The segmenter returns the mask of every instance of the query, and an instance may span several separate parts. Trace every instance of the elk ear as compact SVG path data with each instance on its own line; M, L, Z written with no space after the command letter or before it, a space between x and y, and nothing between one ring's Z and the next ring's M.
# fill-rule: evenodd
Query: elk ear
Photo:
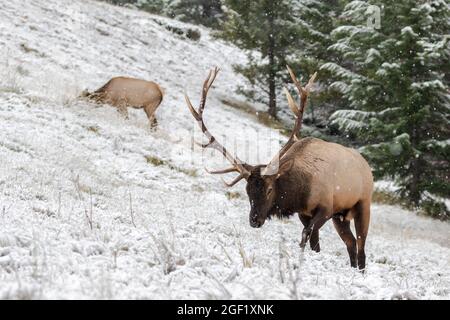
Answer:
M290 171L293 166L294 162L294 159L289 159L289 160L282 162L279 167L278 172L276 176L276 178L277 180L280 176L285 174Z

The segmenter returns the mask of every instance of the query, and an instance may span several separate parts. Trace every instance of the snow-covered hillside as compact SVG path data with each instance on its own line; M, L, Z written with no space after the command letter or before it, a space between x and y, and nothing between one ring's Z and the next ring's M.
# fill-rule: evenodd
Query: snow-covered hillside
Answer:
M301 227L297 217L284 221L271 220L261 229L252 229L248 222L249 204L242 184L229 191L217 178L204 173L203 166L215 168L225 164L218 155L203 154L196 148L192 150L192 140L195 124L185 105L183 95L186 90L193 101L198 101L202 83L210 67L218 65L222 70L210 95L205 117L210 129L243 158L251 162L266 161L284 139L280 134L221 104L220 97L233 95L237 85L245 83L244 79L233 73L231 65L246 58L238 49L213 39L207 30L167 19L88 0L44 0L26 1L2 1L0 12L0 299L57 298L177 299L181 298L334 299L450 299L450 226L391 206L373 205L372 222L367 244L368 266L365 275L350 269L346 248L329 222L321 230L321 254L307 250L301 255L298 244ZM160 127L156 132L149 131L147 118L142 110L130 110L130 120L124 120L112 107L95 105L75 99L83 88L95 89L114 75L126 75L158 81L167 90L164 102L157 111ZM201 41L192 41L167 30L166 25L201 30ZM257 147L262 155L260 159L255 158Z

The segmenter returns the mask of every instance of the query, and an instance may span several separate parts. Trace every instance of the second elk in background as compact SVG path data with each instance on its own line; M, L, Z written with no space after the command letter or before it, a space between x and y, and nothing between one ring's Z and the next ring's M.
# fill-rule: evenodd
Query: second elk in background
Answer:
M81 95L99 103L106 103L111 105L117 107L119 112L128 118L128 107L139 108L143 108L150 122L151 127L157 127L157 121L155 115L156 110L162 102L164 94L164 90L155 82L132 78L124 77L115 77L110 80L103 86L99 89L91 93L86 91Z

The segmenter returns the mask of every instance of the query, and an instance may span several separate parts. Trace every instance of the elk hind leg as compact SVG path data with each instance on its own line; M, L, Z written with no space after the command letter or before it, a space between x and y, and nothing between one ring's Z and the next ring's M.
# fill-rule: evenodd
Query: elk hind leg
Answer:
M357 251L356 240L350 228L350 221L346 220L342 214L338 214L333 216L333 223L338 234L345 244L349 255L351 267L357 268Z
M355 227L357 239L356 238L357 246L357 259L358 267L361 271L365 269L366 254L365 256L365 245L366 239L368 232L370 220L370 201L365 202L360 200L354 208L356 211L354 219L355 223Z
M150 126L152 129L157 127L158 123L155 114L156 109L158 105L155 106L154 104L150 104L146 106L144 106L144 110L149 120L150 124Z
M150 125L152 129L156 128L158 124L155 114L156 111L162 101L162 95L159 97L155 97L151 102L144 106L144 111L145 111L150 122Z

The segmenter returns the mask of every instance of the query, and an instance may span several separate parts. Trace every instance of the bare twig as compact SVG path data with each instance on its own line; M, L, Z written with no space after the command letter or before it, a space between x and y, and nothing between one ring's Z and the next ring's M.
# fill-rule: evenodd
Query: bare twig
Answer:
M251 257L251 258L247 256L247 255L241 241L239 239L239 252L243 261L243 264L244 268L250 268L253 266L254 256Z
M132 199L131 192L129 192L130 209L130 211L131 221L134 227L136 227L135 221L134 218L133 208Z
M233 265L234 263L234 262L230 255L228 253L224 246L219 242L218 243L220 247L221 247L224 252L226 256L230 261Z
M93 230L93 206L92 193L91 189L89 189L90 201L90 209L89 216L86 210L86 216L88 220L89 225L91 230Z
M226 300L228 299L231 299L232 295L230 291L226 288L224 284L220 281L211 273L205 268L202 269L203 273L211 278L217 284L219 288L222 292L224 297L222 298Z
M279 261L280 279L282 283L286 283L286 280L289 280L289 282L292 286L289 288L292 298L298 300L299 298L298 291L298 287L297 285L300 279L300 275L299 268L296 270L294 266L290 262L290 256L288 251L285 245L285 239L282 233L279 245ZM283 267L283 260L287 269L283 270L282 265ZM299 264L303 263L302 262L302 255L299 259ZM285 278L284 271L287 273L288 279ZM303 252L300 254L303 255Z
M81 191L79 181L79 176L77 176L74 180L73 182L78 196L80 201L83 205L84 209L84 213L89 225L90 229L93 230L93 221L92 219L93 215L93 211L92 194L91 189L89 189L90 197L90 215L84 201Z
M61 215L61 208L62 204L61 197L61 192L59 192L58 197L58 205L57 216L60 217Z

